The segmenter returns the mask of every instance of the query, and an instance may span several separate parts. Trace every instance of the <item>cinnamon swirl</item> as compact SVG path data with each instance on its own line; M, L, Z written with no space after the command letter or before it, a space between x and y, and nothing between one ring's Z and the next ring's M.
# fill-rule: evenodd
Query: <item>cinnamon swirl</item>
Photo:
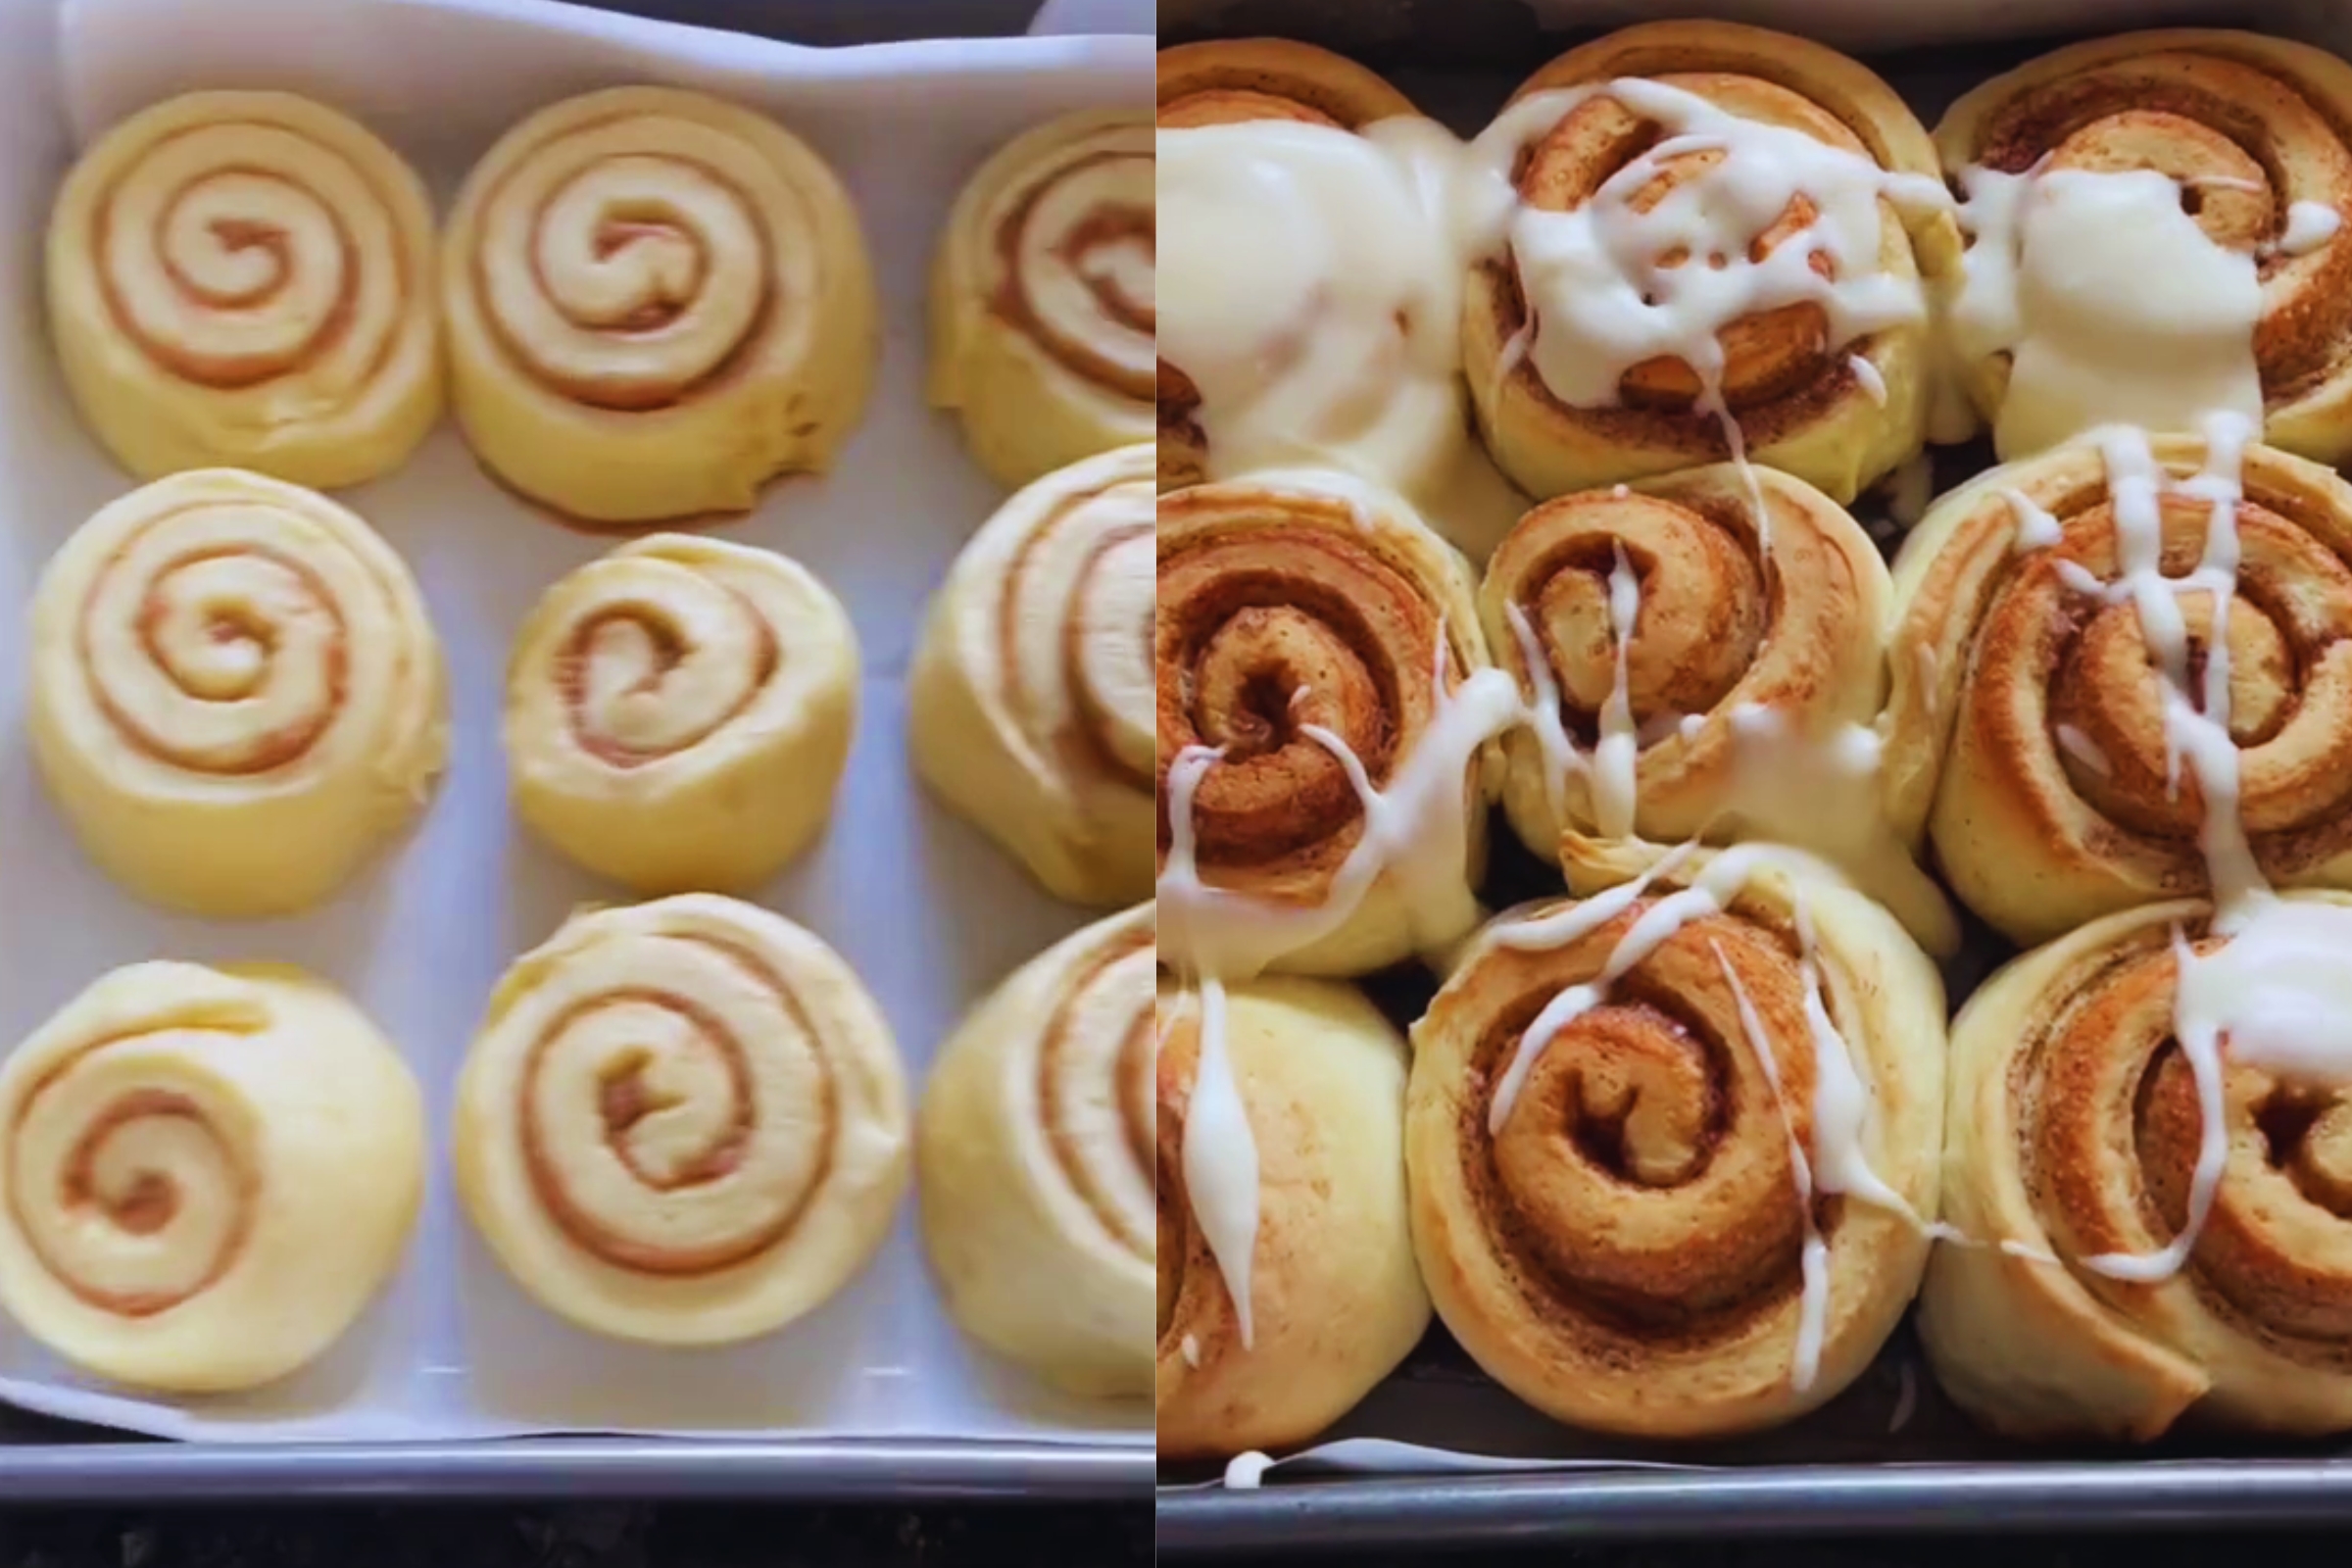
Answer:
M952 211L932 278L930 402L958 412L975 459L999 481L1015 488L1096 453L1151 440L1155 324L1153 147L1152 126L1139 112L1103 111L1068 117L1032 129L997 151L970 180Z
M1462 357L1479 421L1502 469L1533 495L1552 496L1727 458L1747 458L1804 478L1841 504L1923 449L1932 365L1926 279L1956 266L1958 240L1927 133L1892 90L1860 64L1797 37L1716 22L1662 22L1630 27L1563 55L1526 81L1474 149L1479 162L1508 176L1518 201L1504 245L1471 270Z
M358 122L289 93L200 92L170 100L123 121L87 151L61 187L47 236L49 324L68 386L86 422L119 463L141 479L227 463L318 488L354 485L387 472L407 458L440 414L442 389L431 210L421 183L397 155Z
M711 539L665 533L631 542L561 579L538 603L518 635L508 674L505 733L514 808L533 830L576 862L644 893L747 889L765 880L807 847L826 821L854 736L859 659L849 614L812 573L772 552Z
M15 1322L61 1355L95 1374L146 1389L188 1393L243 1390L282 1377L314 1359L346 1331L392 1272L412 1229L422 1193L425 1138L420 1093L399 1055L351 1004L326 985L291 969L146 961L97 981L14 1052L0 1076L0 1301Z
M1571 840L1569 878L1586 900L1515 909L1480 932L1415 1028L1405 1142L1416 1250L1439 1314L1482 1368L1553 1418L1612 1434L1682 1438L1744 1432L1790 1420L1831 1398L1867 1366L1907 1306L1925 1264L1937 1198L1936 1133L1942 1104L1943 993L1935 967L1885 911L1792 851L1749 847L1660 861L1651 851L1604 851Z
M251 473L220 468L172 474L104 508L72 537L47 567L32 602L29 718L34 754L53 799L93 858L118 880L156 903L219 917L293 912L325 898L421 808L446 759L445 692L440 649L412 577L394 552L355 514L315 493Z
M856 213L834 174L803 141L763 117L712 98L667 88L628 87L588 94L543 109L507 133L472 172L460 194L443 251L442 284L449 319L456 413L478 458L513 488L585 523L626 524L751 509L763 483L783 472L824 470L848 437L865 404L878 351L873 282Z
M452 1144L459 1191L475 1225L514 1279L548 1308L596 1333L653 1344L719 1344L768 1333L804 1315L836 1292L879 1246L906 1181L906 1115L901 1066L887 1024L858 978L827 945L779 915L715 895L687 895L639 906L580 912L502 978L460 1076Z
M1147 904L1078 931L1019 969L986 999L944 1045L923 1097L918 1151L924 1237L952 1311L974 1337L1079 1395L1141 1396L1149 1385L1143 1329L1153 1262L1153 913Z
M1153 450L1136 445L1089 460L1035 482L1008 501L964 548L929 612L910 676L910 743L917 771L946 802L1013 852L1050 892L1077 903L1106 905L1147 897L1151 887L1153 673L1150 660L1155 601Z

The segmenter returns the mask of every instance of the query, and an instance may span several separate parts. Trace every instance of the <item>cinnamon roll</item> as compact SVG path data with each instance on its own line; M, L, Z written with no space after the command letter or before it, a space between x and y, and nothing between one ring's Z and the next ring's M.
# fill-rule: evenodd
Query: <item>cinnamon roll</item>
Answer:
M1751 1431L1788 1421L1833 1397L1868 1365L1908 1305L1928 1256L1943 1089L1943 996L1936 970L1893 919L1807 858L1756 846L1662 861L1644 848L1605 851L1572 840L1568 876L1585 901L1514 909L1475 937L1414 1031L1405 1144L1416 1251L1440 1316L1482 1368L1555 1420L1629 1437L1687 1438Z
M1488 741L1523 711L1509 679L1490 666L1465 564L1394 498L1328 473L1298 473L1193 487L1163 496L1158 504L1155 626L1157 853L1161 954L1180 970L1238 979L1271 966L1325 975L1366 972L1452 942L1477 922L1473 885L1483 866Z
M2128 34L2066 47L1963 95L1937 126L1935 139L1973 241L1949 311L1956 373L1969 401L1991 423L1999 455L2014 461L2097 424L2121 421L2155 429L2190 429L2204 413L2226 409L2257 422L2268 444L2332 464L2352 456L2352 239L2338 234L2352 202L2352 66L2311 46L2238 31L2178 30Z
M115 878L156 903L218 917L294 912L326 897L421 808L446 759L445 692L440 649L412 577L394 552L355 514L317 494L251 473L218 468L171 475L105 507L73 536L46 568L32 603L29 722L34 754L53 798L92 857Z
M162 960L131 965L99 979L16 1050L0 1072L0 1302L15 1322L60 1355L94 1374L144 1389L189 1394L245 1390L289 1374L317 1357L347 1330L394 1270L414 1224L422 1192L425 1140L420 1092L399 1055L350 1003L323 983L286 967L213 968Z
M1630 27L1563 55L1526 81L1473 150L1478 162L1507 175L1519 200L1504 242L1470 271L1462 357L1479 421L1501 468L1533 495L1552 496L1727 458L1746 458L1803 478L1842 504L1923 449L1933 359L1924 282L1955 266L1958 240L1928 135L1894 92L1863 66L1804 39L1720 22L1661 22Z
M593 524L628 524L751 509L765 481L785 472L826 469L862 413L879 350L871 270L855 212L835 175L803 141L764 117L711 98L669 88L627 87L587 94L543 109L507 133L466 178L452 216L442 265L458 417L478 458L510 486L570 517Z
M1277 37L1202 41L1160 50L1157 57L1157 125L1161 130L1274 120L1358 130L1375 122L1417 113L1409 99L1378 74L1352 61L1313 45Z
M2279 1434L2324 1434L2352 1429L2352 1222L2345 1149L2352 1124L2340 1088L2258 1055L2252 1031L2201 1042L2180 975L2230 961L2231 950L2277 937L2276 919L2297 920L2328 905L2328 948L2308 956L2340 971L2344 895L2296 893L2230 936L2214 931L2203 903L2157 904L2100 919L2012 962L1977 992L1954 1022L1945 1154L1945 1216L1978 1245L1938 1247L1922 1295L1921 1332L1938 1380L1963 1407L2004 1435L2039 1439L2153 1440L2190 1412L2208 1424Z
M2352 485L2318 466L2224 433L2223 439L2113 430L1988 472L1941 500L1907 542L1895 567L1897 613L1886 732L1889 800L1904 832L1931 835L1950 887L1984 918L2023 945L2047 940L2107 912L2211 888L2205 841L2215 822L2241 824L2253 869L2276 885L2352 887ZM2210 792L2175 710L2175 686L2191 691L2196 710L2223 718L2234 750L2232 801ZM2158 612L2177 601L2178 644L2169 654L2143 627L2140 584L2175 578L2148 598ZM2202 689L2215 670L2227 670L2226 694Z
M505 731L514 808L534 831L579 864L646 893L746 889L764 881L806 848L826 822L854 736L859 662L849 613L811 572L772 552L711 539L664 533L630 542L563 578L544 595L519 632L508 673Z
M930 402L958 411L973 456L992 476L1013 488L1097 453L1151 440L1155 302L1153 128L1137 111L1102 111L1066 117L1020 135L992 156L964 188L952 211L932 276Z
M943 1046L920 1107L918 1155L924 1237L951 1310L974 1337L1076 1394L1141 1396L1149 1385L1143 1329L1156 1245L1150 1200L1153 1184L1153 910L1146 904L1074 933L1015 972L990 995Z
M638 906L580 912L503 976L459 1078L452 1150L460 1194L476 1227L514 1280L549 1309L595 1333L651 1344L695 1345L736 1342L783 1327L833 1296L880 1245L905 1183L907 1135L902 1069L888 1026L857 976L826 944L777 914L716 895L686 895Z
M68 386L85 421L118 462L141 479L226 463L323 489L358 484L397 467L435 422L443 401L431 209L420 181L396 154L357 122L289 93L217 91L178 96L124 120L89 149L64 181L47 236L48 321Z
M1394 1027L1351 986L1282 976L1228 988L1185 989L1163 977L1157 994L1157 1331L1155 1384L1158 1451L1163 1460L1227 1455L1304 1443L1346 1413L1401 1361L1426 1329L1430 1307L1408 1241L1400 1122L1406 1059Z
M1150 896L1153 674L1150 663L1155 595L1153 453L1136 445L1085 461L1034 483L1009 500L964 548L929 612L910 676L910 743L917 771L946 802L1014 853L1051 893L1077 903L1106 905Z
M1881 706L1890 587L1881 556L1849 514L1809 484L1776 471L1720 465L1540 504L1506 536L1489 564L1480 594L1481 618L1497 662L1523 685L1532 722L1502 736L1504 808L1523 842L1549 859L1566 830L1657 841L1750 836L1798 845L1829 856L1933 947L1956 940L1942 902L1886 820L1872 721Z

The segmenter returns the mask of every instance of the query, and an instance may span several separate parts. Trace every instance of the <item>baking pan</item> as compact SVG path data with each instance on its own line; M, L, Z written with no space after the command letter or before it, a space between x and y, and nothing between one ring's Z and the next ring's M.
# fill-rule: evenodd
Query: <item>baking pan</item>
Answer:
M1627 1444L1558 1427L1504 1393L1436 1325L1412 1356L1328 1436L1407 1443L1498 1461L1488 1473L1421 1467L1410 1455L1347 1455L1347 1463L1283 1466L1253 1489L1226 1488L1210 1468L1167 1466L1157 1495L1158 1545L1171 1557L1282 1546L1287 1551L1765 1534L2034 1531L2352 1521L2352 1464L2339 1444L2252 1444L2182 1431L2146 1449L2030 1448L1985 1436L1941 1396L1907 1326L1844 1395L1791 1426L1736 1442L1687 1446ZM1162 43L1268 31L1337 47L1378 69L1433 116L1473 132L1535 68L1600 30L1658 15L1715 16L1778 26L1849 48L1884 74L1931 125L1957 93L2085 32L2189 23L2276 29L2343 50L2352 44L2352 13L2332 4L2263 3L2229 11L2167 0L1979 7L1928 1L1907 8L1862 0L1694 0L1653 5L1589 0L1575 7L1592 27L1545 32L1515 0L1462 0L1443 8L1355 6L1347 0L1162 0ZM1482 899L1492 908L1559 894L1559 871L1527 856L1498 815ZM1435 982L1418 969L1372 976L1366 989L1390 1016L1407 1023L1424 1007ZM1945 978L1955 1004L2009 953L1990 933L1976 926ZM1988 445L1936 451L1936 495L1992 464ZM1900 533L1879 494L1852 509L1883 543Z
M544 1320L520 1336L490 1342L472 1340L469 1366L399 1366L393 1375L443 1380L443 1385L524 1387L517 1369L539 1363L531 1400L495 1424L505 1431L446 1420L463 1402L444 1398L375 1420L333 1420L338 1396L356 1408L376 1392L387 1357L354 1356L325 1384L329 1432L303 1406L308 1393L270 1391L250 1408L221 1401L192 1401L179 1408L122 1397L37 1357L22 1337L0 1326L0 1359L7 1367L5 1397L26 1408L0 1408L0 1502L110 1499L275 1499L356 1495L454 1496L659 1495L841 1497L867 1495L1109 1495L1144 1499L1152 1462L1148 1434L1130 1411L1117 1419L1064 1418L1008 1371L974 1360L955 1368L930 1353L946 1345L932 1329L946 1324L927 1286L918 1284L909 1219L902 1215L892 1262L868 1271L856 1299L844 1299L846 1320L804 1341L781 1336L781 1381L745 1387L741 1368L722 1358L684 1355L643 1377L631 1373L628 1348L611 1348L608 1376L592 1362L551 1378L550 1348L564 1338L562 1326ZM954 453L952 427L923 411L908 367L921 359L922 324L906 280L925 268L932 232L946 210L935 166L919 178L907 173L891 181L890 199L864 209L879 231L887 206L900 225L920 220L921 240L906 238L882 264L902 294L886 323L885 375L898 375L868 414L892 425L879 438L900 448L895 462L868 450L866 473L903 486L906 516L940 522L921 539L891 539L889 570L911 570L931 555L950 553L995 504L976 490L944 506L922 500L922 485L976 485L976 474ZM613 8L664 21L746 26L794 41L838 44L1022 32L1036 9L1034 0L879 0L872 4L667 0L636 0ZM233 929L208 934L164 926L100 929L95 921L122 916L110 896L85 883L46 884L41 877L60 866L19 814L10 902L21 951L36 951L40 934L94 930L116 963L202 938L255 950L311 945L332 972L331 947L385 913L382 899L358 922L331 914L315 925L291 922L264 931ZM0 448L16 453L9 505L14 556L37 562L86 511L92 486L116 495L130 486L119 473L105 472L59 399L27 396L21 380L1 402L14 427L0 431ZM986 84L985 100L1004 121L952 150L956 160L973 159L1011 129L1076 106L1093 88L1067 91L1032 74L1021 46L981 42L964 49L891 54L888 60ZM415 37L412 16L308 4L308 0L266 0L301 25L269 34L273 49L358 53L372 68L384 52L368 38ZM965 909L954 927L974 936L973 951L955 954L954 985L983 989L1011 964L990 948L1008 920L1020 924L1029 890L1003 886L1009 876L991 862L993 874L975 895L997 918L974 920ZM413 1281L386 1294L364 1337L405 1345L466 1318L466 1334L479 1334L478 1302L449 1302L417 1291ZM0 138L0 148L48 182L63 164L46 118L57 111L44 84L10 102L16 135ZM57 57L44 6L57 0L0 0L0 58L21 71L44 69ZM579 10L573 30L589 40L569 56L580 80L553 90L575 90L631 70L621 52L646 35ZM942 1024L902 989L898 1028L910 1083L919 1081ZM525 27L546 24L551 7L487 0L467 9L503 32L490 42L511 50ZM603 547L540 521L517 517L512 525L536 529L528 544L553 579L574 555ZM715 1420L650 1418L643 1411L682 1405L628 1407L619 1391L650 1386L658 1396L671 1383L677 1398L705 1400ZM12 376L48 353L31 321L33 289L11 289L8 309L25 320L9 358ZM753 54L743 39L697 34L693 51L707 73L726 77ZM150 51L167 75L223 44L193 26L172 31L166 49ZM839 104L838 84L882 68L837 62L809 65L809 97ZM419 517L394 515L394 498L378 491L379 518L410 552L430 551ZM918 133L887 139L869 128L850 127L853 154L863 144L890 151L904 169L927 143ZM426 47L387 62L386 83L432 81L418 67L454 82L461 74L430 66ZM861 1399L846 1411L818 1398L838 1386L868 1378L887 1396L886 1374L905 1394ZM895 756L904 750L900 717L885 705L869 718L878 748ZM1112 51L1082 47L1053 57L1092 62L1118 54L1125 79L1141 80L1132 39ZM814 889L790 883L772 900L793 913L796 897L822 900L840 878L819 878ZM118 1429L269 1441L154 1442L125 1438ZM22 814L29 803L22 765L11 761L7 810ZM429 963L416 976L471 995L468 1006L479 1007L470 977L452 978ZM15 975L9 1004L22 1008L40 1005L35 976ZM58 455L60 482L36 494L25 486L54 449ZM936 867L958 863L959 849L945 854L925 826L926 854L912 863ZM479 697L496 692L496 666L459 672ZM20 227L11 242L37 255L38 223ZM72 1413L108 1424L103 1428L28 1413L27 1408ZM879 939L911 949L911 918ZM398 118L399 102L369 102L362 113ZM470 589L484 579L471 562L453 580ZM178 88L169 81L141 88L140 103ZM804 516L822 517L821 489L808 495ZM829 936L840 942L852 917L837 910ZM485 523L494 509L487 500L466 510ZM414 481L427 455L391 483ZM887 973L868 976L878 993L891 990ZM683 1429L688 1436L609 1435ZM857 880L886 883L894 867ZM402 857L411 861L430 847L419 843ZM496 126L468 126L484 142ZM368 30L389 21L401 25L391 33ZM75 972L59 980L70 987L88 977ZM919 1352L901 1356L884 1353L909 1345ZM503 965L513 947L503 944L494 960ZM1068 924L1083 923L1084 912L1069 910ZM486 863L495 868L503 858L494 848ZM223 955L205 949L194 956L217 959ZM433 443L455 441L446 428ZM286 71L287 55L270 55Z

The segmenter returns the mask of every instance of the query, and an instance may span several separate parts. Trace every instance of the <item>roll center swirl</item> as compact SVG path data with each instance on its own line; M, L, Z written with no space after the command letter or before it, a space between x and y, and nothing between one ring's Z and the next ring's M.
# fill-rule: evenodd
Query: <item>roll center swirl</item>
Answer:
M1100 380L1136 400L1152 394L1155 379L1155 296L1154 158L1140 128L1130 137L1137 145L1101 151L1069 163L1025 196L1004 229L1007 293L1001 307L1029 327L1048 354L1071 370Z
M780 657L774 628L743 595L709 575L674 563L641 558L606 559L578 572L582 609L569 634L559 641L557 679L570 718L574 741L582 750L615 766L633 767L680 753L702 742L743 711L774 675Z

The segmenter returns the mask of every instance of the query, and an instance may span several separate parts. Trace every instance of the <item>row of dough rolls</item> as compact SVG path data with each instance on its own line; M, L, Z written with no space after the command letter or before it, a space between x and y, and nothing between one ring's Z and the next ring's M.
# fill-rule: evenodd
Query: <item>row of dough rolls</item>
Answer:
M451 1137L458 1189L474 1223L515 1283L550 1309L598 1334L666 1346L730 1343L780 1329L834 1295L877 1248L905 1186L909 1139L902 1071L890 1031L855 974L823 942L778 915L711 894L580 912L502 979L462 1069ZM0 1304L34 1337L76 1365L133 1387L180 1393L244 1390L295 1372L342 1337L397 1268L423 1194L427 1138L421 1095L396 1049L332 987L287 967L143 962L104 976L14 1052L0 1072Z
M1525 80L1483 132L1463 144L1365 68L1303 44L1262 38L1183 45L1160 54L1159 103L1172 306L1159 337L1162 486L1239 475L1275 462L1327 462L1406 493L1451 540L1482 557L1518 512L1484 500L1463 407L1502 473L1539 499L1741 457L1805 479L1841 503L1983 421L2005 460L2024 459L2108 419L2178 430L2217 408L2250 418L2273 446L2327 463L2352 453L2352 69L2317 48L2250 33L2192 29L2129 34L2058 50L1964 94L1932 133L1863 66L1806 40L1728 23L1666 22L1634 25L1564 54ZM1762 218L1744 251L1722 245L1721 214L1753 207ZM1238 275L1257 285L1246 309L1225 282ZM1383 234L1371 261L1345 237Z
M365 482L404 463L449 402L475 455L508 486L570 518L610 526L746 511L776 475L828 468L862 415L881 341L871 263L850 196L814 150L767 117L710 96L667 88L624 86L551 104L513 128L473 167L437 240L425 188L395 152L354 119L286 92L198 92L156 105L110 129L78 162L59 193L47 238L48 316L70 391L99 440L139 478L228 464L327 490ZM934 270L932 402L960 412L975 457L1007 486L1150 435L1144 402L1152 330L1152 151L1142 116L1098 110L1016 136L975 172L950 216Z

